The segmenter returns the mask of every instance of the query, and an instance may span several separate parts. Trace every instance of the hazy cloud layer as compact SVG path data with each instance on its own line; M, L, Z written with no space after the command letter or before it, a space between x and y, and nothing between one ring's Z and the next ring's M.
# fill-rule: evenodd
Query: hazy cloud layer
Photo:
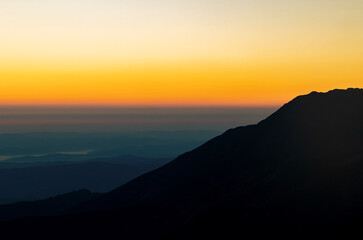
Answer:
M126 131L171 130L216 130L221 131L242 125L253 124L258 122L273 112L276 108L118 108L74 107L59 107L55 108L45 107L0 107L0 133L17 132L59 131L85 131L89 132L96 131Z

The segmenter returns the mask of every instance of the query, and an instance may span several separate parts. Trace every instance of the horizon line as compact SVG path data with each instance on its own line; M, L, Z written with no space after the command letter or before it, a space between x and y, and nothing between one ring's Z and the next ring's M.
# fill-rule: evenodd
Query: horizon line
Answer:
M52 107L56 108L60 107L60 108L64 107L71 108L269 108L280 107L284 104L119 104L97 103L81 103L77 104L71 103L0 103L0 108L25 107L53 108Z

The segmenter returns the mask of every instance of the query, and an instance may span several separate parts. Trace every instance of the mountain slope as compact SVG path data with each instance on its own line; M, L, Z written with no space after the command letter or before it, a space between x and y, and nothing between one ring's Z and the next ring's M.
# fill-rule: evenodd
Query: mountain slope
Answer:
M200 196L203 192L207 193L224 182L234 178L243 178L246 182L245 186L250 187L249 183L255 178L267 177L269 174L276 175L276 171L281 172L283 168L288 166L296 169L300 164L310 168L306 171L318 171L330 167L329 171L337 170L341 167L349 165L361 158L363 151L363 89L350 89L346 91L335 90L325 94L314 92L308 95L296 98L265 120L256 125L236 128L228 131L222 135L213 139L195 150L184 154L162 168L147 174L83 206L84 209L100 210L156 202L162 199L167 202L178 201L182 198L192 198L196 195Z
M65 234L76 231L86 233L112 234L119 233L120 225L123 238L156 238L165 237L169 239L192 237L198 236L203 238L214 237L220 234L224 239L234 235L241 237L250 234L306 234L315 232L332 234L339 229L346 233L347 229L359 232L363 212L363 89L348 89L331 91L327 93L313 93L295 98L272 115L258 124L229 130L192 151L184 154L163 167L142 176L104 195L73 208L73 214L58 218L22 220L5 225L5 229L28 226L31 231L36 231L33 226L40 223L45 224L50 231L58 231L61 224Z

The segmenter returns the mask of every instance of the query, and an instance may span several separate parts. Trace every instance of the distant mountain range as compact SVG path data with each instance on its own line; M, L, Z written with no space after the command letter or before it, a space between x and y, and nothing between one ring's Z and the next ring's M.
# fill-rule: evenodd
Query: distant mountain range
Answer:
M0 221L10 220L32 216L47 216L58 215L66 213L69 209L83 202L88 201L95 198L101 194L97 193L92 193L87 190L79 190L73 192L37 201L27 201L4 205L0 205Z
M360 233L363 214L363 89L349 89L347 90L334 90L327 93L313 92L307 95L298 97L286 104L269 117L258 124L232 129L191 151L184 154L162 167L137 178L110 192L71 207L67 210L68 214L56 217L41 217L27 218L0 224L0 230L6 232L22 229L21 235L33 235L59 233L60 235L89 237L98 235L105 238L144 239L209 239L213 238L224 239L249 237L254 236L297 238L305 235L318 234L329 236L339 233L347 234Z
M38 200L82 189L87 189L93 192L103 193L109 191L122 184L127 182L140 175L164 165L172 159L150 159L132 156L123 156L111 158L99 158L84 160L83 156L79 157L76 155L60 154L56 155L52 154L39 157L25 157L3 161L0 168L0 204L22 201Z

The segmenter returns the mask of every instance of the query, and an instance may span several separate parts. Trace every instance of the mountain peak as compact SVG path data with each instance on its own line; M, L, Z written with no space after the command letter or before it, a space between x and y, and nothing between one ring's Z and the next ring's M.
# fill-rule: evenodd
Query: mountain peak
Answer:
M363 88L349 88L345 89L336 89L330 90L327 92L320 92L314 91L309 94L339 94L343 93L347 94L354 93L360 93L358 92L362 93L363 92Z
M327 122L338 122L342 123L348 119L353 120L357 120L362 117L362 111L360 111L363 107L363 89L357 88L349 88L347 89L337 89L326 92L318 92L314 91L306 95L302 95L295 98L281 107L281 108L265 120L261 121L261 124L265 124L268 122L282 121L286 124L288 120L291 123L302 123L307 124L313 121L318 121L316 124L323 120Z
M304 101L315 101L315 105L322 101L326 102L331 101L340 101L344 100L344 102L351 98L355 98L357 97L362 98L363 93L363 89L359 88L349 88L347 89L337 89L331 90L327 92L321 92L313 91L310 93L306 95L302 95L298 96L291 101L285 105L297 102Z
M297 100L303 101L311 100L318 101L325 98L326 99L332 100L334 99L338 100L344 98L344 99L354 97L358 97L362 95L363 93L363 89L359 88L350 88L346 89L337 89L331 90L327 92L321 92L313 91L310 93L306 95L301 95L292 100L290 103Z

